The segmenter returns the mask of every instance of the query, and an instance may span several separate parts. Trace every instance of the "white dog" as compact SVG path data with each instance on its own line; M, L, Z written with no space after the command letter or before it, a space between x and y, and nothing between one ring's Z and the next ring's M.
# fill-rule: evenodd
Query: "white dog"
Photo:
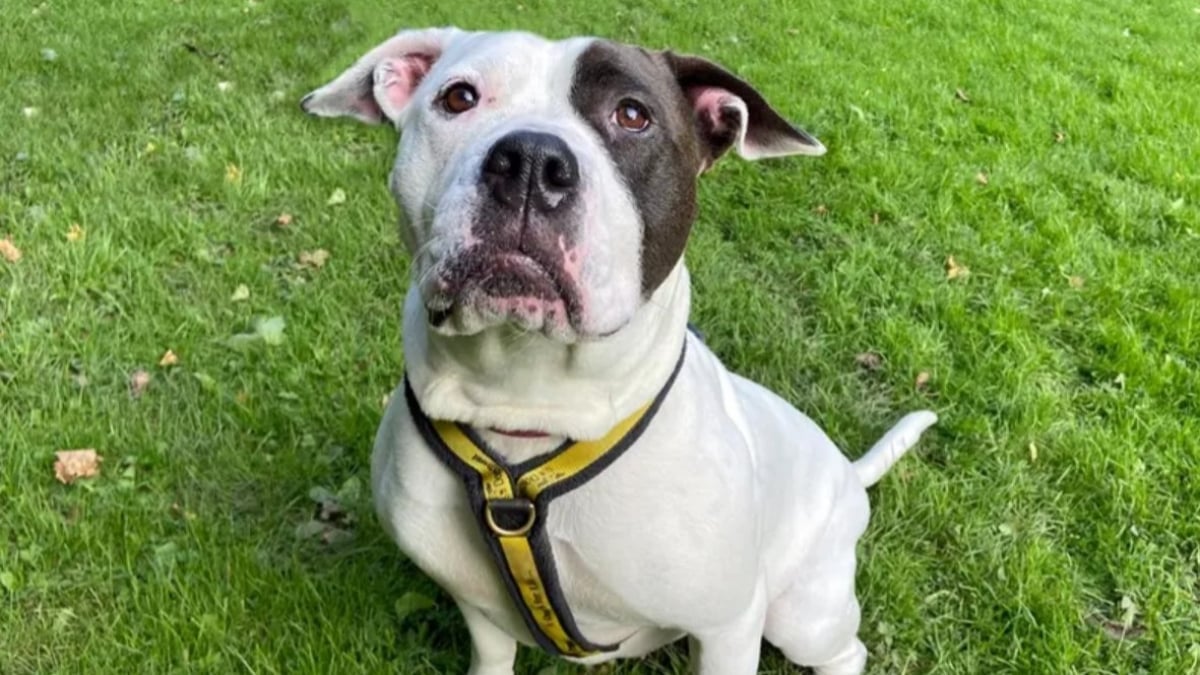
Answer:
M534 644L583 664L640 655L687 635L696 671L706 675L754 674L763 636L793 661L826 674L862 672L867 651L856 635L861 617L855 594L855 547L870 515L866 491L937 419L930 411L905 416L863 459L850 463L817 425L775 394L730 372L687 328L691 287L682 254L696 210L696 178L728 149L747 159L825 152L819 141L785 122L750 85L707 60L586 38L552 42L530 34L434 29L399 33L301 103L308 113L390 123L403 133L389 184L403 213L403 238L412 255L413 281L404 306L403 335L407 372L378 430L372 462L374 501L385 528L409 557L457 601L472 637L471 674L512 674L517 643Z

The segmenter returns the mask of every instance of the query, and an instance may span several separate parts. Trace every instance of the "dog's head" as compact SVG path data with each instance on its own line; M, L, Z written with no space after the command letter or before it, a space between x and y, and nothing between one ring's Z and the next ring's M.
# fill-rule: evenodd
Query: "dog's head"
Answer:
M372 50L340 76L302 99L303 110L322 117L350 116L369 123L391 122L402 134L389 185L405 216L403 237L413 257L414 276L434 329L445 334L469 334L504 322L566 342L611 334L627 323L681 259L696 210L696 178L730 148L746 159L825 152L819 141L789 124L748 84L708 60L588 38L551 41L525 33L475 33L446 28L402 32Z

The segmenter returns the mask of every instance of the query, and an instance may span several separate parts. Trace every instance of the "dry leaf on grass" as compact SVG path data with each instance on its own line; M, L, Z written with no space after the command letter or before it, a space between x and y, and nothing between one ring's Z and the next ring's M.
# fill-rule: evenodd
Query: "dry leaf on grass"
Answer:
M1056 131L1054 134L1054 139L1056 143L1060 144L1065 142L1066 136L1065 132L1061 131Z
M70 484L81 478L89 478L99 475L100 469L99 465L103 458L93 449L78 449L76 450L60 450L55 453L56 459L54 466L55 478L63 484Z
M969 269L964 265L959 264L953 256L948 256L945 265L947 279L952 280L958 278L967 276L969 273Z
M1028 449L1031 462L1036 462L1038 458L1038 448L1035 442L1031 441L1028 446Z
M178 364L178 357L172 350L168 349L159 360L158 365L163 368L167 368Z
M822 216L827 215L828 209L825 204L820 204L813 208L813 212L817 215Z
M342 204L347 200L347 196L344 190L340 188L336 188L331 194L327 201L327 205L334 206Z
M1085 280L1080 276L1073 275L1068 277L1068 283L1071 288L1078 289L1082 289L1085 284Z
M961 88L957 88L955 91L955 98L959 101L963 103L970 103L971 99L967 93Z
M864 352L856 355L855 361L858 366L869 371L878 371L883 365L883 357L877 353L871 352Z
M6 260L11 263L17 263L22 257L22 252L12 241L8 236L0 240L0 255Z
M130 393L132 397L137 398L141 396L147 389L151 381L151 375L143 369L138 369L131 374L129 381Z
M298 257L300 265L314 269L320 269L325 265L331 254L326 249L315 249L317 250L301 252Z
M242 177L242 170L237 164L229 163L225 169L225 179L227 183L234 184L240 184Z
M1122 614L1120 621L1116 621L1095 613L1091 618L1102 630L1107 637L1116 640L1135 640L1145 635L1147 629L1136 620L1140 610L1135 601L1128 596L1122 596L1120 603Z
M239 302L247 300L250 298L251 294L249 287L245 284L239 284L235 289L230 298L230 302Z
M917 391L927 391L931 378L930 374L926 371L920 371L916 377L914 382L914 386Z
M284 228L288 226L293 222L293 218L292 214L286 212L281 214L275 219L275 223L277 227Z
M68 242L78 242L84 239L86 235L85 230L77 223L72 223L67 231L66 238Z
M977 173L975 178L978 183L983 186L987 186L989 183L989 177L985 172L981 171Z

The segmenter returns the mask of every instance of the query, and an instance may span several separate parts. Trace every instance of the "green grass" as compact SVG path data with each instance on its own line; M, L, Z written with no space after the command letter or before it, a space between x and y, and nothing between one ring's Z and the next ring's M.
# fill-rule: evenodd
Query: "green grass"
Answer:
M400 377L399 307L408 274L384 180L395 142L389 130L305 119L295 101L400 26L518 27L557 36L587 33L707 54L737 70L832 149L825 159L723 164L703 181L701 215L688 253L696 287L694 318L729 366L777 390L821 423L850 454L858 454L903 411L933 405L943 422L872 494L874 520L861 548L860 587L872 673L1184 673L1200 671L1200 65L1197 4L1024 0L1008 3L770 1L728 12L700 2L609 4L588 1L308 3L300 0L71 3L5 0L0 104L0 239L9 234L25 258L0 270L0 673L440 673L466 670L467 636L449 600L402 559L377 526L362 488L381 398ZM313 515L312 487L340 490L355 522L352 539L329 546L294 534ZM67 487L53 481L53 451L94 446L106 458L101 478ZM287 320L283 344L230 349L227 338L272 315ZM684 673L682 648L616 667L615 673ZM1106 635L1101 622L1122 620L1124 597L1136 630L1124 641ZM322 270L294 268L296 254L321 247L332 254ZM396 603L410 591L435 600L433 608L404 615ZM140 367L154 375L144 396L131 398L126 381ZM870 350L884 357L881 370L858 368L855 355ZM526 650L519 671L535 672L553 661ZM948 281L943 263L952 254L971 274ZM795 672L769 649L761 672ZM168 347L181 357L172 370L155 365ZM87 232L80 242L65 238L72 222ZM251 289L248 301L230 301L239 283ZM282 212L295 214L287 229L272 224ZM325 202L340 187L346 203Z

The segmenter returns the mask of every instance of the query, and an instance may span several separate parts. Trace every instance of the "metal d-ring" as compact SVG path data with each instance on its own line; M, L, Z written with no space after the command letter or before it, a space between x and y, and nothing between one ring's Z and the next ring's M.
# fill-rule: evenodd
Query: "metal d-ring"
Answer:
M498 499L490 500L485 503L485 520L490 530L498 536L511 537L517 537L526 535L534 525L536 518L536 508L534 503L527 499L519 498L517 499ZM520 515L524 516L524 521L519 527L511 529L501 526L496 520L493 512L497 509L506 514Z

